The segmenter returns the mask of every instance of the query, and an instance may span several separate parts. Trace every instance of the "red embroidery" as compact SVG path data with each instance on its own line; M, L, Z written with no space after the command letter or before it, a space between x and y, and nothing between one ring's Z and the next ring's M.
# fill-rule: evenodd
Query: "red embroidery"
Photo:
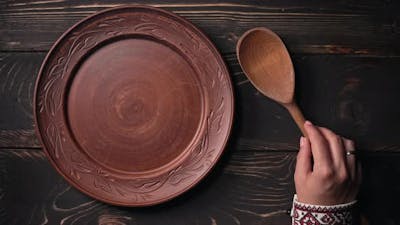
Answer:
M349 204L334 206L316 206L312 205L304 204L297 202L296 197L293 203L292 216L292 224L295 225L349 225L353 224L353 210L355 202Z

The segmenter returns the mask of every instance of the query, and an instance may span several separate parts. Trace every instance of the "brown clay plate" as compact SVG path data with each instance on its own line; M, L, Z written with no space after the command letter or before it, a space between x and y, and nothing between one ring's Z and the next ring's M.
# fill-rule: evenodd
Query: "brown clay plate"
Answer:
M112 204L130 206L145 206L164 202L184 192L200 181L211 169L222 153L230 132L233 115L233 94L228 72L220 55L205 35L187 21L170 12L146 6L126 6L103 11L81 21L64 33L51 49L44 61L37 80L34 100L36 127L48 157L53 165L70 183L83 192L95 198Z

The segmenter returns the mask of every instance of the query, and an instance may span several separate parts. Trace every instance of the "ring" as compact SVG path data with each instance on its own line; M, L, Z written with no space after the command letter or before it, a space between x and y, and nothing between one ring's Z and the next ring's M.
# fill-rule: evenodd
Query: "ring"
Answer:
M349 156L354 155L355 156L356 155L356 151L354 150L350 151L348 151L346 152L346 156Z

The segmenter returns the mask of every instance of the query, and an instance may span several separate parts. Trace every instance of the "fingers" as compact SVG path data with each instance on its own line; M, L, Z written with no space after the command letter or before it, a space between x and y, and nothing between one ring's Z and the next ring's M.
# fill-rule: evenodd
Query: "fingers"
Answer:
M331 154L329 150L329 145L327 141L323 135L321 133L318 128L314 126L311 122L307 121L306 121L305 125L305 129L309 137L309 140L311 144L311 148L312 154L314 161L314 170L319 167L319 168L328 167L331 165L332 161Z
M356 180L355 179L357 175L357 168L355 155L350 155L346 157L347 167L350 173L352 180ZM347 152L353 151L355 150L355 146L353 141L345 138L342 138L346 153Z
M298 154L295 175L295 184L299 199L316 204L338 204L351 201L355 199L358 192L361 181L361 167L353 154L346 154L346 152L350 152L355 150L354 143L350 140L341 137L328 129L314 126L310 122L306 122L304 126L309 139L302 138L301 143L300 150Z
M311 147L310 143L308 139L304 137L301 137L300 140L300 149L298 154L297 157L296 169L295 170L297 174L301 176L303 175L307 175L307 174L312 172L312 158Z
M318 127L318 128L324 136L326 140L327 140L329 144L333 162L336 167L346 169L346 155L343 143L342 138L330 130L326 128L322 127Z

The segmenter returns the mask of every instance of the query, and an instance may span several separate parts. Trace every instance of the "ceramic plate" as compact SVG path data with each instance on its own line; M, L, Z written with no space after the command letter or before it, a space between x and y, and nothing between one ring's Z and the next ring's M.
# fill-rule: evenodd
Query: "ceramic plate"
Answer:
M103 11L87 18L75 25L62 35L49 52L43 63L36 82L34 107L37 131L48 157L55 168L74 186L83 192L95 198L112 204L130 206L145 206L163 202L179 195L199 182L211 169L222 153L230 132L233 115L233 94L228 72L222 58L209 40L189 22L176 15L166 11L146 6L126 6Z

